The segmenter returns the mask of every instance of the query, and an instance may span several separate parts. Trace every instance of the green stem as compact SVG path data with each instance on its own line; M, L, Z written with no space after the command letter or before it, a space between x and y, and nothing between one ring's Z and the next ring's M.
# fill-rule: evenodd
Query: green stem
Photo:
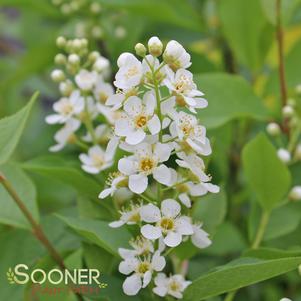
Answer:
M261 217L261 218L257 232L254 240L251 246L252 249L257 249L260 245L264 236L265 231L269 221L270 216L270 212L268 211L264 211ZM226 296L224 300L225 301L230 301L234 300L235 297L238 291L239 290L234 290L236 291L229 292Z
M143 199L149 203L153 203L156 201L154 200L153 200L150 198L142 194L138 195Z

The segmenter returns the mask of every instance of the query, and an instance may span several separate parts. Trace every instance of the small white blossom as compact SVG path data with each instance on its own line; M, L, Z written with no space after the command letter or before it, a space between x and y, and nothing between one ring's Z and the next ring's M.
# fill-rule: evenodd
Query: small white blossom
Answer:
M124 186L124 184L128 185L128 177L119 172L117 172L110 175L106 183L109 187L105 189L99 194L99 198L102 199L103 199L110 195L111 196L113 196L116 191L120 188Z
M141 234L145 237L152 240L158 239L164 237L163 241L167 246L172 247L176 247L181 243L183 235L192 235L194 232L191 224L186 217L180 217L181 207L178 202L172 199L165 199L161 204L161 210L156 206L152 204L149 204L142 207L140 212L141 218L144 222L149 223L155 223L155 226L149 224L142 226L141 230Z
M142 143L134 147L134 155L120 159L118 163L118 170L124 174L129 176L129 189L135 193L140 194L144 192L147 188L148 184L148 176L152 174L155 180L162 184L167 185L170 181L171 176L170 171L168 167L161 163L166 161L169 159L171 152L171 147L167 144L157 143L153 145L146 143Z
M192 243L197 247L201 249L204 248L206 248L212 244L212 241L208 238L209 234L202 229L201 226L203 225L199 224L194 224L192 225L194 233L192 234L191 239Z
M79 88L84 91L88 91L92 90L97 80L97 73L94 71L91 72L87 70L83 69L75 76L75 81Z
M288 163L291 161L291 155L289 151L283 148L279 148L281 149L278 149L277 154L280 160L285 163L287 164Z
M158 117L154 112L156 104L155 98L152 92L150 91L144 95L143 100L138 97L134 96L129 97L124 106L125 113L122 113L119 119L116 120L115 127L115 135L122 137L126 137L125 141L131 145L135 145L143 141L146 136L146 131L148 131L153 135L157 134L161 130L160 121Z
M140 290L141 288L145 288L151 281L153 272L158 272L163 270L166 264L165 257L161 256L159 251L157 251L151 256L149 255L145 257L141 258L140 257L128 258L121 262L119 266L119 270L122 274L129 275L131 274L131 276L127 277L123 284L123 289L124 293L130 296L136 295Z
M55 134L54 138L57 143L57 144L49 148L51 149L48 149L52 152L56 152L62 150L69 141L70 143L70 138L72 141L72 138L75 132L79 129L80 125L80 121L75 119L69 119L66 123L63 128L62 128Z
M133 240L129 242L133 249L119 248L118 250L119 254L123 259L132 258L138 256L146 256L150 254L150 253L154 253L154 247L152 241L148 240L141 236L140 236Z
M186 288L191 284L191 281L186 281L183 276L179 274L168 277L163 273L159 273L156 277L154 281L156 286L153 290L154 293L161 297L166 297L164 296L169 295L175 298L179 299L183 298L183 293Z
M79 157L82 163L82 169L88 173L95 174L112 166L113 165L113 161L118 143L118 139L115 138L111 139L107 146L107 148L105 152L99 145L96 145L92 147L88 150L88 154L80 154L80 156Z
M119 56L117 63L119 69L116 75L114 83L115 86L121 89L130 89L140 84L143 75L141 62L132 54L130 53L124 53Z
M117 228L122 226L126 224L131 225L138 223L141 219L140 213L141 209L141 205L135 205L131 204L130 208L126 209L128 210L120 211L120 213L121 215L119 220L110 223L109 226L113 228Z
M289 198L292 200L296 201L301 200L301 186L294 186L291 190L289 194Z
M99 56L96 60L93 66L93 69L98 72L107 72L108 68L109 70L110 64L109 60L102 56Z
M57 114L53 114L46 117L46 122L49 124L54 124L59 123L61 124L74 117L81 113L84 109L84 105L85 105L83 97L81 97L80 92L77 90L72 93L70 97L65 97L61 98L58 102L54 103L53 108L56 113Z
M291 299L287 298L283 298L279 301L293 301Z
M192 73L187 70L183 69L179 69L175 73L168 68L166 68L167 72L167 76L164 83L170 91L176 95L177 103L181 106L187 106L191 112L196 113L196 109L199 109L207 107L208 103L206 99L202 97L204 93L198 90L196 85L193 81L193 77Z
M191 65L190 58L191 58L182 45L176 41L173 40L169 42L168 43L164 52L163 55L164 60L174 71L180 68L187 68Z
M154 36L155 37L151 37L148 42L148 47L150 54L154 55L155 56L160 56L162 54L163 46L162 42L161 41L158 37Z
M186 143L189 147L199 154L206 156L210 155L212 151L211 148L209 139L206 136L206 128L198 124L198 119L194 116L181 111L176 115L174 116L174 120L170 126L170 132L173 138L178 138L179 141L187 142Z

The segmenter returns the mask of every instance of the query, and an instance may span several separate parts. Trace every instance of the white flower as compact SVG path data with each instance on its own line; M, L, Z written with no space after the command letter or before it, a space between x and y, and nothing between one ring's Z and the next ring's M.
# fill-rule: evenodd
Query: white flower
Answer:
M208 103L206 99L202 97L205 94L198 90L196 85L193 81L193 77L192 73L187 70L183 69L179 69L175 73L168 68L166 68L167 72L167 76L163 83L167 86L171 93L174 93L177 97L177 103L181 106L187 106L191 112L196 113L195 109L199 109L207 107Z
M138 256L146 256L154 252L154 247L152 241L148 240L141 236L140 236L133 240L129 242L133 249L129 249L121 248L118 249L119 254L123 259L132 258Z
M294 186L291 190L289 194L289 198L292 200L296 201L301 200L301 186Z
M134 155L120 159L118 163L118 170L124 174L129 176L129 189L133 192L139 194L143 193L147 189L148 183L148 176L152 174L155 180L162 184L167 185L170 181L171 174L169 168L163 164L159 164L166 161L170 158L171 149L168 144L157 143L153 145L146 143L142 143L134 147Z
M141 219L140 214L141 209L141 205L135 205L131 204L130 208L128 210L120 211L120 213L121 215L119 220L110 223L109 226L113 228L117 228L122 226L126 224L131 225L138 223Z
M287 298L283 298L279 301L293 301L291 299Z
M95 174L112 166L113 162L113 161L118 143L118 139L114 138L113 138L108 143L106 151L105 151L98 145L96 145L92 147L88 150L88 154L80 154L79 158L83 164L82 165L82 169L88 173Z
M104 72L108 70L110 66L110 64L109 60L102 56L99 56L95 62L93 66L93 69L97 71L98 72Z
M126 176L119 172L114 172L116 173L111 174L107 180L106 183L109 187L105 189L99 194L99 198L102 199L103 199L110 195L111 196L113 196L115 192L126 184L126 185L128 184L127 181L128 181L127 176Z
M192 234L191 239L192 243L197 247L203 249L201 248L206 248L212 244L212 241L208 238L209 234L202 229L201 226L202 226L201 224L197 225L198 224L194 224L192 225L194 233Z
M174 120L170 126L170 132L173 138L177 138L181 141L185 141L184 147L190 146L189 147L199 154L206 156L210 155L212 151L211 148L209 139L206 136L206 128L198 124L198 119L194 116L181 111L176 115L174 116Z
M168 43L165 50L163 54L163 58L164 60L174 71L180 68L188 68L191 64L190 60L190 56L186 51L182 45L176 41L173 40L169 42Z
M125 141L131 145L135 145L143 141L146 136L145 130L149 130L152 135L156 134L161 130L160 121L158 117L154 112L156 105L156 101L153 94L150 90L149 92L145 94L142 100L136 96L129 97L124 106L125 113L121 113L120 119L117 119L115 125L115 135L122 137L126 137Z
M161 85L166 75L166 66L161 67L159 71L160 64L159 60L155 57L151 55L147 55L143 60L142 62L142 66L144 77L144 82L147 83L153 84L153 76L151 68L156 72L156 78L158 82L159 85Z
M121 262L119 266L119 270L122 274L129 275L131 274L131 276L127 277L123 284L123 289L124 293L130 296L136 295L140 290L141 288L145 288L150 282L152 278L152 273L162 271L166 264L165 257L161 256L159 251L157 251L151 256L147 256L143 258L137 257L132 258L128 258Z
M80 92L77 90L72 93L70 97L65 97L61 98L58 102L54 103L53 108L56 113L57 111L57 114L53 114L46 117L46 122L49 124L64 123L71 118L81 113L84 109L84 105L85 105L83 97L81 97Z
M159 239L160 237L164 237L163 241L167 246L172 247L176 247L181 243L183 235L192 235L194 232L191 224L186 217L180 217L181 207L178 202L172 199L165 199L161 204L161 210L156 206L152 204L149 204L142 207L140 212L141 218L144 222L151 223L156 223L155 226L149 224L142 226L141 230L141 234L145 237L152 240Z
M71 140L73 136L75 131L79 128L81 124L79 120L73 119L69 119L66 123L63 128L62 128L55 134L54 138L57 143L57 144L49 148L49 149L51 152L55 152L59 151L64 148L67 143Z
M285 163L287 164L288 163L291 161L291 155L289 151L285 149L281 148L279 150L278 148L277 154L280 160Z
M94 130L94 134L96 138L97 141L107 141L108 136L109 132L109 128L107 124L100 124L102 125L98 125ZM93 140L91 135L88 131L82 138L83 141L88 142L93 142Z
M274 136L276 136L280 134L281 132L280 126L276 123L274 122L272 122L268 124L266 128L267 131L269 135Z
M154 36L150 38L148 42L148 47L150 54L154 55L155 56L160 56L162 54L163 46L162 42L161 41L158 37Z
M155 279L155 283L156 287L154 289L153 287L153 292L161 297L165 297L166 295L170 295L178 299L180 299L183 297L183 293L186 288L191 284L191 281L186 281L183 276L179 274L168 277L164 274L163 273L159 273Z
M75 81L78 86L81 90L86 91L92 90L97 80L97 73L94 71L91 72L85 69L82 69L75 77Z
M140 84L142 77L143 73L142 72L142 67L141 63L133 54L129 53L124 53L119 56L117 63L119 69L116 75L114 83L115 86L121 89L129 89L134 87Z
M94 96L97 103L101 104L105 104L108 98L114 94L114 89L111 84L107 83L104 82L101 76L99 76L96 83L95 87L93 91Z

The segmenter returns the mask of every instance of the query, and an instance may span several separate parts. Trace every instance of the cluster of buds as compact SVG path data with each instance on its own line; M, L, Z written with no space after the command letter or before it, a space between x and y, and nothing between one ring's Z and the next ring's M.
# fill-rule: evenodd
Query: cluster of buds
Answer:
M108 144L110 137L111 127L114 123L116 112L112 112L105 104L108 98L114 95L114 89L111 84L107 82L110 72L110 64L108 60L95 51L89 52L87 39L78 39L68 40L62 36L57 39L57 45L61 51L55 58L55 62L59 68L54 70L51 75L53 81L59 84L59 89L62 97L53 105L54 113L46 117L47 124L57 124L62 126L54 136L56 144L49 149L54 152L62 150L68 144L74 144L80 147L83 152L79 157L83 170L89 173L96 174L112 165L117 143L117 139L111 139ZM106 150L101 146L106 145Z
M278 147L277 153L280 160L289 165L294 164L301 161L301 85L298 85L295 90L294 97L287 100L287 104L282 109L282 117L281 124L285 126L282 126L275 122L269 123L266 129L269 135L273 137ZM301 186L296 186L291 189L289 196L292 201L301 200Z
M85 0L52 0L53 5L58 6L63 14L69 15L83 10L84 9L93 14L99 14L101 11L101 6L97 1Z
M189 239L198 248L208 247L211 243L209 236L202 228L202 223L191 218L191 209L200 197L209 192L218 193L219 187L210 183L212 177L207 174L203 157L211 154L210 142L206 135L206 128L200 124L196 115L197 110L207 107L207 101L193 80L193 74L186 69L191 65L190 55L178 41L169 41L165 48L157 37L151 37L146 48L141 42L134 48L139 59L131 53L122 53L117 62L119 69L115 77L114 85L117 89L117 93L108 97L105 103L111 114L115 112L114 135L110 141L118 141L118 147L127 154L118 161L118 171L109 177L108 186L100 194L101 199L112 196L121 188L131 191L131 198L120 211L120 219L109 224L114 228L129 225L137 228L139 234L136 240L131 243L133 249L118 249L123 260L119 266L119 271L127 276L122 287L126 295L134 295L154 281L153 292L161 297L168 295L181 299L183 292L190 282L185 280L183 275L177 274L169 276L161 272L166 268L167 256L171 250Z

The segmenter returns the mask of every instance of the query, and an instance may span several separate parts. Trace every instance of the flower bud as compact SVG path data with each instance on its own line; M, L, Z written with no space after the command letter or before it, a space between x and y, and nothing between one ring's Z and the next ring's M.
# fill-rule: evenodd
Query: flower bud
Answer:
M282 112L282 113L285 118L289 118L293 116L294 112L294 110L292 106L288 105L287 105L283 107Z
M96 51L94 51L90 53L89 56L89 60L93 62L94 62L100 57L100 53Z
M68 58L69 63L73 65L75 65L79 64L80 60L79 56L76 54L70 54Z
M289 198L293 201L297 201L301 200L301 186L294 186L291 190L289 194Z
M273 122L271 123L269 123L266 128L267 131L269 135L273 136L277 136L279 135L281 131L280 127L277 123Z
M93 69L98 72L101 72L109 68L110 64L108 60L104 57L100 56L95 62L93 66Z
M279 301L293 301L291 299L287 298L283 298Z
M161 41L158 37L154 36L156 37L151 37L148 42L148 49L150 54L157 57L161 55L163 50L163 45Z
M146 47L141 43L137 43L135 46L135 51L138 56L144 57L146 54Z
M115 36L120 39L124 38L126 36L127 32L125 28L121 26L118 26L115 30Z
M62 48L66 46L66 42L67 42L65 38L62 36L61 36L57 38L56 43L57 47Z
M65 75L63 71L58 69L54 70L53 70L51 74L51 76L52 80L56 82L60 82L64 80L65 80Z
M61 54L57 54L55 57L54 62L55 60L55 64L62 65L64 65L65 64L67 60L65 55Z
M289 163L291 159L291 155L289 151L283 148L279 148L281 149L278 149L277 154L280 160L285 163Z
M80 39L74 39L72 42L72 47L74 51L79 51L82 47L82 43Z
M99 26L95 26L93 27L91 32L93 37L96 38L101 38L103 35L103 29Z
M71 81L69 80L68 80L61 82L59 85L59 89L62 95L65 96L70 96L73 91L73 85Z
M70 5L66 3L67 4L63 4L61 7L61 12L66 15L70 14L72 10Z

